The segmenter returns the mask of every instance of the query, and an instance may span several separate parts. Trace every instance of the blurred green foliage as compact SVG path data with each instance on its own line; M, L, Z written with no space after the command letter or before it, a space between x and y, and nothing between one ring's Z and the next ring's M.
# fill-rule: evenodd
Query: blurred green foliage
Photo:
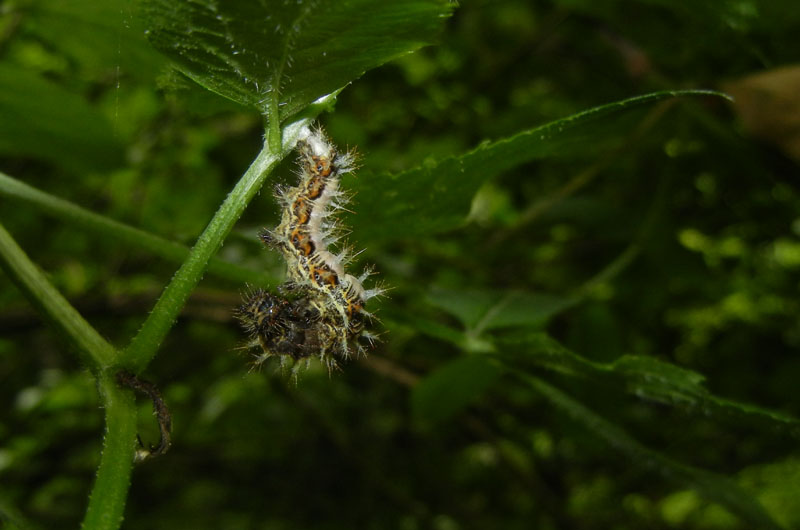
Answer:
M331 376L315 364L294 384L275 366L251 373L231 314L243 285L208 274L145 376L161 388L174 416L174 445L169 455L136 467L126 514L126 528L436 528L668 528L749 529L760 515L740 499L756 501L783 528L800 528L797 421L800 410L800 198L796 132L784 125L800 120L800 100L789 75L759 86L758 97L745 98L752 76L798 65L800 14L790 0L658 1L615 2L505 0L464 2L449 20L438 44L365 74L339 95L335 110L320 119L337 144L358 146L364 167L345 185L357 192L348 217L352 242L393 291L378 305L384 342L366 359L358 359ZM121 0L70 1L16 0L0 6L0 171L104 215L182 243L191 244L258 151L265 135L261 116L193 85L150 47L132 5ZM91 376L4 276L0 276L0 389L6 413L0 419L0 521L43 528L74 528L82 518L98 459L103 420ZM137 330L176 266L114 238L100 237L0 194L0 220L88 320L113 343L123 345ZM514 162L491 160L486 178L468 181L435 171L466 153L596 106L664 89L724 87L737 95L737 103L711 97L663 100L577 128L563 150ZM258 229L276 223L276 206L267 188L250 207L221 251L221 258L281 278L283 265L254 238ZM145 445L158 437L149 402L140 402L140 432ZM463 197L463 213L439 220L433 198ZM742 115L769 117L764 129L787 131L780 139L759 134ZM402 177L439 176L450 188L431 190ZM272 181L292 182L292 164L288 160ZM398 224L397 207L409 218Z

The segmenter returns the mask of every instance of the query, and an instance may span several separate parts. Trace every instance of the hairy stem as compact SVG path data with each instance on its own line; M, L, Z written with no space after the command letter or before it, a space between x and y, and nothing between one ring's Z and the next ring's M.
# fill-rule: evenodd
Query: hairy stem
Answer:
M87 355L95 368L102 369L113 365L118 353L80 314L48 280L43 273L28 257L1 224L0 226L0 265L35 307L69 338L81 354Z
M99 389L105 411L106 427L103 449L95 483L91 492L87 511L82 526L83 530L113 530L119 528L122 521L129 486L136 441L137 415L133 393L118 387L112 373L104 372L98 378Z
M132 247L139 247L170 261L182 263L191 251L188 247L88 210L68 201L40 190L0 172L0 195L16 200L37 208L63 221ZM208 272L225 279L241 282L266 283L272 279L269 275L220 260L214 259L209 263Z
M301 129L307 125L309 120L301 120L286 127L283 132L282 144L278 152L272 149L269 142L265 142L264 146L250 167L228 196L197 241L186 260L166 287L151 313L129 346L124 352L121 364L135 372L141 371L155 355L159 346L174 323L190 294L200 280L210 259L216 254L228 234L248 204L260 189L264 181L281 159L286 155L296 142Z

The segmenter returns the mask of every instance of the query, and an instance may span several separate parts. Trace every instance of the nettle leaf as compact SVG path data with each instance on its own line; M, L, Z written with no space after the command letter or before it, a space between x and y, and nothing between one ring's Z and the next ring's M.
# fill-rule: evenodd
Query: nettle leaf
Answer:
M719 397L708 391L703 385L704 377L695 372L652 357L624 355L610 363L595 362L573 352L544 333L532 333L520 338L505 337L497 342L498 357L508 368L536 373L538 367L544 367L569 375L608 381L611 386L619 386L637 397L690 410L696 410L720 419L744 421L762 428L784 433L796 438L800 438L800 420L785 414Z
M35 2L25 2L23 23L26 30L71 59L80 69L89 71L91 75L107 75L107 71L115 71L116 76L135 76L149 80L154 77L166 61L145 40L140 22L130 11L130 2L126 0L74 0L67 2L60 0L39 0Z
M794 456L781 460L752 466L742 471L739 476L740 482L743 487L757 497L761 503L774 518L786 528L800 528L800 505L797 501L800 497L800 457Z
M498 359L507 370L536 374L543 368L574 377L583 377L606 382L642 399L678 407L728 421L745 422L759 428L800 439L800 420L789 415L760 407L715 396L704 387L705 376L691 370L648 356L624 355L612 362L606 363L592 361L568 349L545 333L527 330L519 334L508 334L498 337L486 334L480 336L427 320L414 318L405 320L421 333L452 344L465 352L485 354L486 359ZM449 307L467 322L479 321L481 305L462 297L465 307L457 308L456 299L443 297L436 304Z
M445 0L319 0L315 1L247 0L197 0L193 1L143 0L148 37L154 46L174 61L182 72L204 87L223 96L257 110L271 119L278 108L280 122L294 115L321 97L338 90L370 69L431 42L442 26L442 20L452 12L454 4Z
M421 333L450 343L463 351L471 353L484 353L497 351L491 336L485 332L505 328L513 328L540 329L553 317L576 304L580 298L512 290L468 289L458 290L435 288L424 296L427 303L450 314L463 324L463 329L405 312L392 314L388 309L383 312L384 318L388 312L393 320L407 325Z
M348 223L358 241L421 236L450 230L463 224L469 211L473 197L483 183L512 168L533 160L581 154L596 140L620 132L619 115L652 103L677 97L696 96L710 96L725 97L722 93L705 90L660 91L593 108L498 141L484 144L465 154L448 158L395 174L361 174L356 178L350 177L346 186L357 191L358 214L349 216ZM392 229L402 225L402 230Z
M612 384L622 384L638 396L672 404L700 408L708 413L718 413L761 423L782 430L788 429L797 437L800 424L796 419L774 412L726 400L712 395L702 385L704 377L692 371L651 358L638 356L624 356L612 363L595 363L575 354L544 334L534 334L523 341L515 340L499 341L498 349L512 350L515 345L526 344L529 349L524 353L504 353L466 356L444 365L419 382L412 392L411 401L414 418L425 425L447 421L476 401L505 373L513 374L531 384L558 408L584 425L597 436L647 470L657 471L670 480L692 488L708 499L719 503L743 519L761 528L780 528L754 497L732 480L723 476L677 462L656 451L643 446L616 425L600 416L554 387L531 375L539 365L567 374L607 379Z
M659 472L663 477L676 483L690 487L707 499L720 504L748 523L748 527L780 530L780 526L762 506L757 499L733 480L719 474L683 464L641 444L618 426L595 413L590 409L553 386L536 377L521 377L558 409L586 428L599 438L605 441L609 447L622 453L633 463L646 470Z
M487 330L518 326L542 326L553 316L574 305L579 299L540 293L532 293L520 291L502 291L479 289L467 289L453 290L436 288L428 294L428 303L451 314L460 320L467 330L474 333L481 333Z
M439 368L427 376L414 387L411 396L412 414L417 422L430 424L446 421L478 399L503 374L503 368L487 356L479 355L473 355L457 359Z
M0 65L0 153L44 159L78 173L95 170L101 171L118 167L123 161L123 148L115 137L112 126L103 113L91 106L80 96L70 92L30 71L9 65Z

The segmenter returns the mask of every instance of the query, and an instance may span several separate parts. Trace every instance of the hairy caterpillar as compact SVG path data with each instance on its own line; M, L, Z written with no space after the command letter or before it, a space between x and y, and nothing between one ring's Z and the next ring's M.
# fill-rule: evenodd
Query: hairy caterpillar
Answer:
M350 257L350 249L345 247L335 254L330 248L341 239L342 230L334 215L343 209L349 197L339 189L340 176L355 169L355 156L353 151L340 153L320 128L305 130L297 146L300 170L297 186L277 190L276 197L282 208L281 222L275 229L262 231L259 236L264 244L281 252L287 264L287 280L279 289L279 295L273 295L262 289L251 290L235 314L251 338L249 346L260 347L261 353L255 357L258 365L273 355L298 360L317 356L331 370L338 366L338 361L365 350L359 339L364 338L371 344L377 337L365 328L374 316L365 310L366 301L383 293L383 288L364 289L362 282L372 273L368 270L358 277L347 273L344 268Z

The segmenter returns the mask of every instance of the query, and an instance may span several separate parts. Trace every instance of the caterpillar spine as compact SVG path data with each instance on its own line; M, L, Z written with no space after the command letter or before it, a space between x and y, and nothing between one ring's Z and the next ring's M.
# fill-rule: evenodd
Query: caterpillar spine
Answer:
M365 290L363 282L374 273L370 267L357 277L345 271L345 267L358 255L347 244L339 245L338 251L332 250L346 235L336 215L345 210L351 195L339 188L341 176L356 169L357 158L354 151L339 152L320 127L303 131L297 145L298 161L297 186L276 188L276 198L282 208L281 221L275 229L263 231L258 235L265 245L282 253L287 265L287 281L278 287L279 295L273 295L263 289L253 289L245 295L243 304L236 310L236 316L250 339L247 346L261 350L256 356L257 365L274 356L295 361L317 357L331 370L338 368L338 362L365 351L361 338L369 345L374 345L378 335L367 330L367 325L377 319L365 308L368 300L382 295L386 290L379 285Z

